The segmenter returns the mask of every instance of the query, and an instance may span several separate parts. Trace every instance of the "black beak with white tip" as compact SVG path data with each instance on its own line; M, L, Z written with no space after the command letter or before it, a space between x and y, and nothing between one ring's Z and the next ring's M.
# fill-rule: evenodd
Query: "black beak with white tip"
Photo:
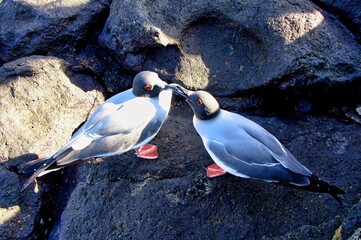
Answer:
M173 83L172 84L168 84L166 87L170 89L177 95L183 98L188 99L189 99L188 93L189 91L183 87L177 84Z

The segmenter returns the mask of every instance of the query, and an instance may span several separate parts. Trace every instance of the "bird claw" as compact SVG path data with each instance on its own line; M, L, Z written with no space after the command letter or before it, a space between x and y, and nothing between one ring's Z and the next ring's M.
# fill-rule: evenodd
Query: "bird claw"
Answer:
M138 156L136 157L147 159L157 159L159 156L158 152L157 147L158 146L150 144L146 144L137 149L135 149L135 154Z
M206 171L207 177L212 178L220 176L225 175L227 172L221 168L216 164L215 163L211 165L206 168Z

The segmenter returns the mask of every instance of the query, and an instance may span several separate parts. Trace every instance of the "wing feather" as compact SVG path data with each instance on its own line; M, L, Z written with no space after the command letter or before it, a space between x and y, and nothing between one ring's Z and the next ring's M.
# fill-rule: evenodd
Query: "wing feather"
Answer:
M282 164L286 168L294 172L305 175L310 176L312 175L312 172L308 169L295 158L278 140L278 139L271 134L262 127L254 122L239 115L238 116L242 117L247 124L242 127L246 133L254 139L265 147L273 157L276 160Z
M158 131L164 119L160 119L156 117L156 108L148 99L142 98L136 98L138 99L131 100L124 104L124 106L109 116L103 119L90 129L82 134L83 138L79 137L71 146L75 151L70 154L59 155L57 161L57 165L67 165L77 159L86 159L92 157L107 156L111 156L119 154L129 150L135 147L154 136ZM144 133L145 129L151 125L152 133ZM80 146L82 147L78 149L74 149ZM83 143L89 143L87 145Z
M123 104L132 99L136 97L132 94L132 89L128 90L120 93L110 98L106 101L100 106L97 109L82 127L81 130L82 132L86 131L90 129L100 121L105 118L112 114L123 106Z
M215 157L220 160L215 162L222 168L228 172L234 175L245 178L250 178L262 180L268 182L278 182L287 184L290 183L300 186L303 186L309 184L308 178L302 175L293 172L286 169L280 163L276 162L271 163L267 162L262 164L251 160L254 160L250 154L243 154L243 152L237 152L237 155L230 153L227 149L229 148L222 143L215 141L210 141L208 144L208 148L214 157L213 158L215 161Z
M111 114L116 111L124 105L122 104L135 97L132 93L132 88L123 92L117 94L110 98L97 108L96 110L84 124L72 137L68 142L53 155L55 158L62 154L74 145L76 149L81 149L85 147L91 143L91 139L87 138L87 134L85 132L90 129L100 121ZM81 142L84 144L79 144Z

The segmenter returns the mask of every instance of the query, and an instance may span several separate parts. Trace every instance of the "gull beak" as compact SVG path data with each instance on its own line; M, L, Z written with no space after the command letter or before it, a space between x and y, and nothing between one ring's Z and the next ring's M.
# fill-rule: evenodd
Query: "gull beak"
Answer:
M183 87L177 84L173 83L172 84L168 84L167 87L168 88L172 90L175 94L187 100L188 99L189 99L188 93L189 91Z

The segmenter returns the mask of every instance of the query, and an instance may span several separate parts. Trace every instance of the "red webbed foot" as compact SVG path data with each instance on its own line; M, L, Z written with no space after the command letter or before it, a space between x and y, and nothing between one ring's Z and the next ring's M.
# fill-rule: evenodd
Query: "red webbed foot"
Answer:
M216 164L215 163L211 165L206 168L206 171L207 177L212 178L220 176L225 175L227 172L221 168Z
M157 159L159 156L158 152L157 147L158 146L150 144L146 144L140 147L140 148L135 150L137 157L147 159Z

